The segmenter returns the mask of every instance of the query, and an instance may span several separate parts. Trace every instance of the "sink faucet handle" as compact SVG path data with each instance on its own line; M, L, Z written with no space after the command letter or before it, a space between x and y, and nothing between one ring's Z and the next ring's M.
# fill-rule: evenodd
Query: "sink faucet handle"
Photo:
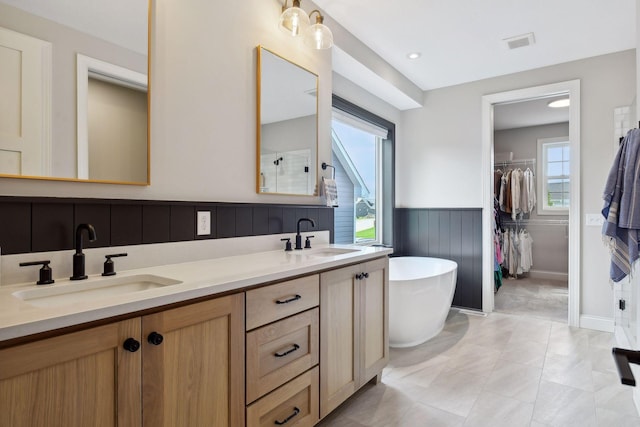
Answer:
M19 264L21 267L26 266L42 265L39 271L39 280L35 283L38 285L52 284L55 282L52 278L52 270L49 266L51 260L42 260L44 261L24 262Z
M313 235L310 235L306 236L305 244L304 248L307 249L311 249L311 244L310 239L316 237Z
M119 257L123 257L129 255L126 253L115 253L117 254L113 254L105 255L106 261L104 262L104 266L102 276L111 276L116 274L115 270L115 266L113 261L112 258Z
M286 241L286 244L285 251L292 251L292 245L290 240L292 239L288 238L282 238L281 241Z

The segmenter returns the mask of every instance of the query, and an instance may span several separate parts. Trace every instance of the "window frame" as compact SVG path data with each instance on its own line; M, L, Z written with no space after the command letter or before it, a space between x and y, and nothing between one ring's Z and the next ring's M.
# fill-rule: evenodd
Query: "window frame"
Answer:
M332 94L332 108L381 128L387 129L387 139L377 138L376 147L376 239L355 243L355 228L354 231L354 244L365 245L381 244L390 246L394 245L394 234L395 182L395 124L368 111L334 94Z
M571 149L570 139L567 135L562 137L546 138L541 138L537 139L537 177L536 181L537 187L537 215L567 215L570 209L570 205L559 207L547 206L547 185L549 177L547 174L547 152L549 148L559 146ZM552 176L551 178L564 179L568 180L567 185L569 190L561 192L567 194L570 201L571 199L571 174L569 169L569 174L565 175ZM571 153L568 160L567 160L571 169Z

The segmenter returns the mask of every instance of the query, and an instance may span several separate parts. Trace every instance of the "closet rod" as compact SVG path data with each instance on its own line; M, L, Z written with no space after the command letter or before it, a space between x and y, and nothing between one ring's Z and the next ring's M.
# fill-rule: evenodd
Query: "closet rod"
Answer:
M502 225L539 225L561 225L565 226L569 224L569 220L559 220L527 219L520 219L516 221L512 220L502 220Z

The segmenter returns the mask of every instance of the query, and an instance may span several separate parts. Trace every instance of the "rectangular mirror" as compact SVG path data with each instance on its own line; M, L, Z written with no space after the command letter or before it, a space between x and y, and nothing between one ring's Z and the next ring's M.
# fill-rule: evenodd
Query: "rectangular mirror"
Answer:
M149 44L148 40L151 0L85 0L76 2L41 0L0 0L0 92L9 94L0 103L0 176L9 177L148 185L150 152L147 77Z
M257 52L257 180L257 193L269 194L316 195L317 173L317 102L318 76L296 64L258 45Z

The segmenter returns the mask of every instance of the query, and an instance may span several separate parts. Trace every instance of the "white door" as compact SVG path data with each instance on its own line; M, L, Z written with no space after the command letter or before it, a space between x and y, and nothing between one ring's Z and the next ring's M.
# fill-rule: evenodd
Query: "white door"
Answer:
M50 160L51 126L50 114L51 92L51 43L5 29L0 27L0 174L35 176L51 176Z

